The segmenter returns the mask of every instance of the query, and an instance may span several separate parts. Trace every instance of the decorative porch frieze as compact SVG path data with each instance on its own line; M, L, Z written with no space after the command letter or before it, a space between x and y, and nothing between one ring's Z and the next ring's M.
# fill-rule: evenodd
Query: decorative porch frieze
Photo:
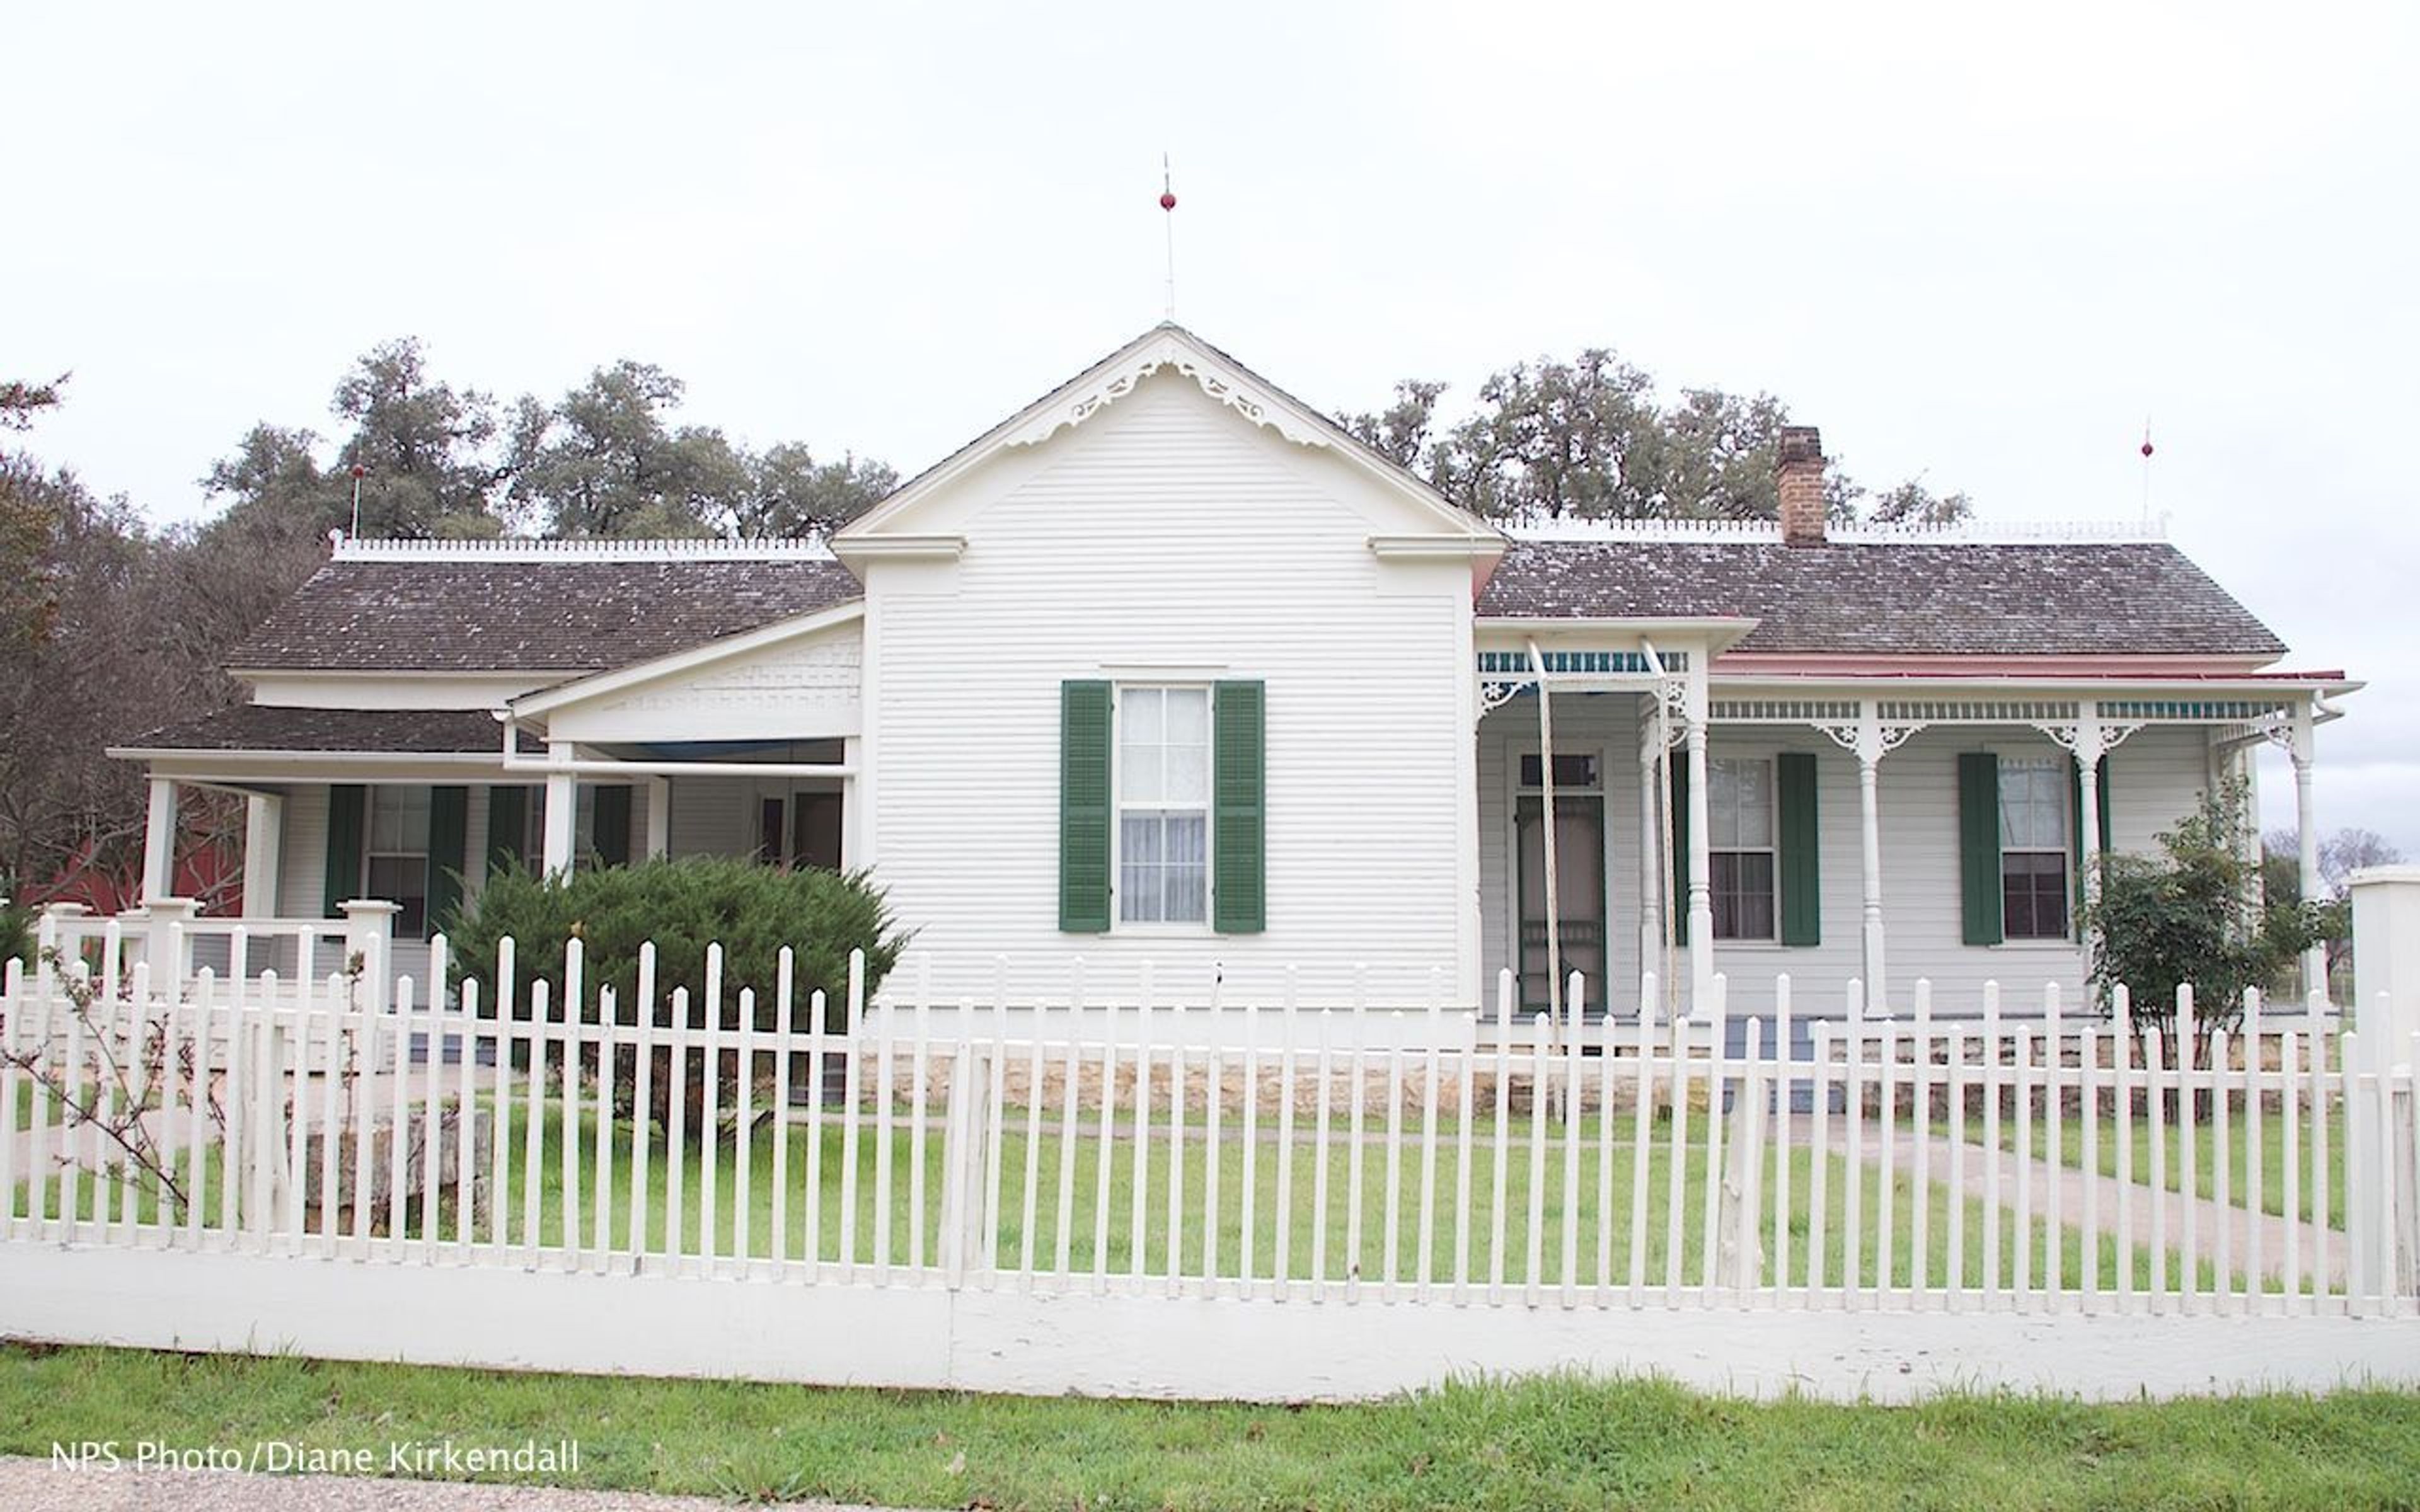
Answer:
M1862 764L1872 766L1929 726L1923 721L1874 719L1845 724L1834 723L1815 723L1811 726L1843 749L1856 756Z
M1534 686L1534 679L1481 679L1479 686L1480 714L1483 716L1507 703L1519 695L1524 688Z
M2083 766L2094 766L2104 756L2144 727L2141 722L2113 722L2091 717L2070 723L2032 722L2034 728L2072 755Z

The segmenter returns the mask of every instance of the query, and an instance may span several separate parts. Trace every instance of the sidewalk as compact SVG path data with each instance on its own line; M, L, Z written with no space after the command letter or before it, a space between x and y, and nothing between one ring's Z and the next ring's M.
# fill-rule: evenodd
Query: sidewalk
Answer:
M2258 1232L2263 1270L2270 1278L2281 1280L2288 1240L2300 1231L2304 1280L2342 1288L2349 1249L2345 1233L2203 1198L2190 1199L2175 1189L2165 1192L2165 1230L2153 1227L2152 1205L2161 1196L2150 1187L2027 1158L1971 1142L1962 1142L1962 1185L1967 1197L1982 1196L1991 1165L1997 1164L2004 1209L2013 1212L2019 1170L2027 1171L2036 1218L2047 1217L2051 1189L2056 1186L2062 1225L2080 1231L2087 1200L2095 1204L2102 1234L2145 1248L2163 1240L2170 1251L2180 1249L2188 1208L2194 1215L2199 1257L2214 1265L2222 1230L2226 1232L2233 1264L2240 1269L2249 1260L2254 1233ZM1952 1143L1936 1130L1923 1149L1927 1176L1938 1185L1950 1185ZM1893 1135L1891 1153L1895 1172L1913 1175L1919 1156L1919 1145L1903 1125ZM1846 1116L1836 1112L1828 1119L1827 1144L1837 1153L1847 1152ZM1869 1120L1863 1133L1865 1163L1879 1165L1882 1154L1878 1130ZM1813 1143L1813 1116L1792 1115L1792 1137L1802 1146ZM2131 1221L2122 1230L2118 1221L2121 1193L2132 1204Z

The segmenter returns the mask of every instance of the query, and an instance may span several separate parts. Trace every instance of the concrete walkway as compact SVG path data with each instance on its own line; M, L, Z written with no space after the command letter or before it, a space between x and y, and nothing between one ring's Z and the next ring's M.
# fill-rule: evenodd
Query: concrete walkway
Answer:
M61 1469L41 1458L0 1457L0 1504L16 1512L149 1512L168 1506L182 1512L719 1512L731 1504L727 1500L628 1492L317 1474L258 1474L230 1470L132 1469L132 1444L118 1445L128 1468ZM804 1503L809 1512L873 1512L824 1503Z
M2056 1187L2062 1225L2080 1231L2088 1202L2095 1204L2102 1234L2141 1248L2164 1242L2172 1252L2181 1249L2188 1209L2193 1213L2199 1257L2214 1265L2223 1231L2239 1275L2251 1256L2254 1234L2258 1234L2263 1272L2282 1283L2284 1257L2290 1240L2300 1237L2304 1280L2341 1288L2345 1280L2348 1245L2343 1231L2166 1191L2164 1228L2153 1227L2153 1204L2161 1196L2153 1188L1941 1136L1938 1127L1922 1148L1903 1125L1895 1132L1890 1151L1894 1171L1912 1176L1921 1159L1930 1180L1946 1187L1952 1184L1952 1146L1959 1144L1963 1194L1978 1199L1985 1194L1990 1168L1998 1166L2003 1207L2013 1212L2019 1171L2028 1174L2035 1217L2047 1217L2051 1191ZM1826 1143L1836 1153L1847 1153L1846 1115L1835 1112L1827 1119ZM1883 1152L1876 1127L1869 1120L1863 1132L1863 1160L1879 1166ZM1792 1115L1792 1138L1800 1146L1811 1146L1816 1136L1812 1115ZM2131 1222L2121 1230L2118 1218L2121 1195L2131 1203Z

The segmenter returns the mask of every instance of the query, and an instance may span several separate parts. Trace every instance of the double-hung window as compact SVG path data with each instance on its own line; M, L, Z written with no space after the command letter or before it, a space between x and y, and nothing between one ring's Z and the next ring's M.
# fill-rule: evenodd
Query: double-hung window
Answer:
M394 928L398 938L419 939L427 933L428 890L431 790L423 786L376 786L369 789L363 896L394 902L401 907Z
M2068 764L2059 758L2002 758L1998 764L1998 784L2003 931L2006 939L2063 939L2069 935L2071 828Z
M1776 832L1772 763L1757 759L1720 759L1708 763L1711 883L1714 936L1730 940L1773 940L1776 925Z
M1118 689L1116 780L1119 921L1129 924L1205 923L1209 905L1211 700L1207 687L1126 687Z

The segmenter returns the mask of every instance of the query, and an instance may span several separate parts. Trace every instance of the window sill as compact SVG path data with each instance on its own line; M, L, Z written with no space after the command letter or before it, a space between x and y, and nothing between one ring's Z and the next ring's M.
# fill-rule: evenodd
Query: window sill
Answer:
M1996 945L1983 948L1989 949L2025 951L2076 951L2081 949L2080 942L2068 938L2027 938L2003 941Z
M1106 938L1172 939L1217 938L1217 933L1206 923L1120 923L1112 926Z

